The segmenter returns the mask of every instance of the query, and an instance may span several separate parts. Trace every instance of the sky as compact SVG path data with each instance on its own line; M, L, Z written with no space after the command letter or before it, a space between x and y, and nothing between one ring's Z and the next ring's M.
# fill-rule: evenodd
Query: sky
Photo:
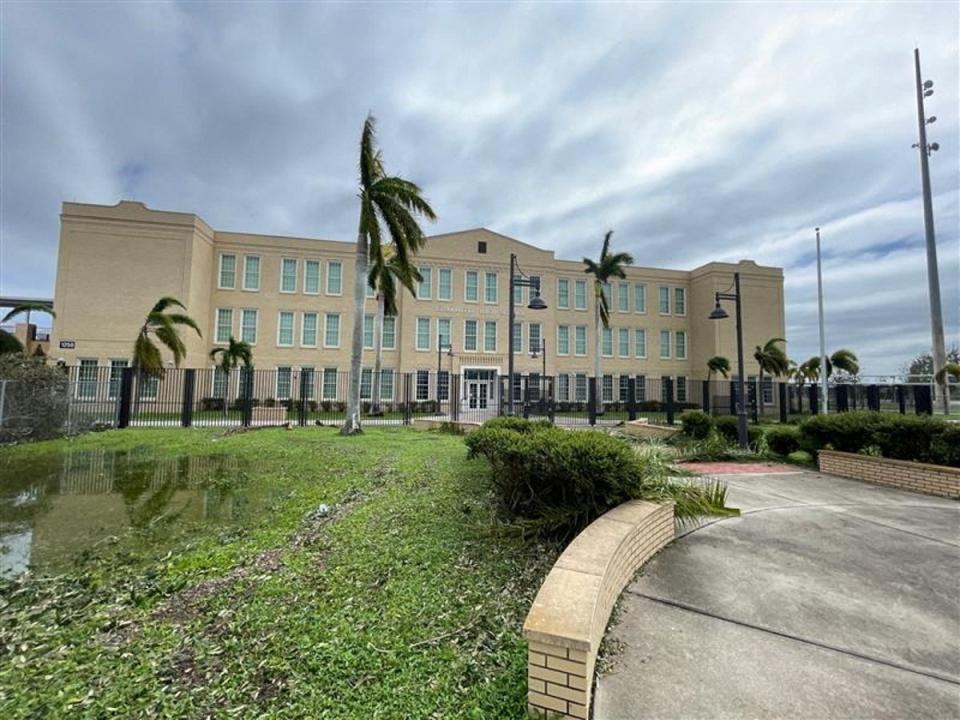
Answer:
M61 202L109 203L135 198L153 208L197 213L216 229L352 240L357 226L357 147L364 116L373 111L388 170L418 182L440 217L431 234L483 226L574 259L598 254L604 231L613 227L615 249L632 253L638 265L690 269L712 260L748 259L784 268L788 353L799 361L818 353L814 226L822 227L827 349L847 347L859 354L866 375L892 374L931 343L918 151L913 49L920 46L925 78L935 80L929 141L941 144L931 169L947 345L960 342L960 3L395 3L3 3L0 9L0 295L53 296Z

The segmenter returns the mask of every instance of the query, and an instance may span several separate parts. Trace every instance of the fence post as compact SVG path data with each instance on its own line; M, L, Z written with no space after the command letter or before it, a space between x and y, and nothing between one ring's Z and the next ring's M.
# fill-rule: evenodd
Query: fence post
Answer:
M597 415L597 378L591 376L588 380L588 406L589 424L592 426L596 425Z
M848 386L844 384L840 384L836 386L836 408L837 412L847 412L849 409L849 405Z
M457 422L459 419L460 378L460 374L453 374L452 371L449 375L449 387L448 392L451 422Z
M298 426L306 426L307 404L307 392L309 373L301 369L300 374L298 410Z
M627 400L628 420L633 421L637 419L636 386L636 378L633 376L628 376L628 395Z
M668 425L674 425L675 421L674 388L674 383L673 378L669 377L663 377L666 398L665 398L667 422Z
M711 414L711 404L710 381L707 380L702 381L701 402L702 410L707 414Z
M190 427L192 422L195 391L196 369L187 369L183 371L183 386L181 416L181 425L184 427Z
M869 385L867 388L867 399L868 409L873 411L880 412L880 398L879 387L876 385Z
M819 388L817 385L813 385L808 388L809 396L809 401L810 411L813 416L819 413Z
M914 401L916 414L920 415L922 414L931 415L933 407L932 402L932 395L930 385L913 385L914 397Z
M247 427L251 426L252 421L254 374L254 369L249 367L241 368L241 390L242 394L241 403L241 422L242 426Z
M133 387L133 380L135 369L131 367L127 367L122 370L120 390L118 400L119 402L117 428L128 428L130 421L132 395Z
M412 421L411 392L411 387L412 373L409 372L404 374L403 391L404 402L403 421L403 425L410 425Z
M551 425L555 423L556 397L556 390L557 376L551 376L547 387L549 387L549 394L547 410Z
M788 423L788 389L786 383L780 382L778 385L779 413L779 418L781 423Z
M906 415L906 396L904 387L901 385L897 385L895 388L896 398L897 400L899 413L902 415Z

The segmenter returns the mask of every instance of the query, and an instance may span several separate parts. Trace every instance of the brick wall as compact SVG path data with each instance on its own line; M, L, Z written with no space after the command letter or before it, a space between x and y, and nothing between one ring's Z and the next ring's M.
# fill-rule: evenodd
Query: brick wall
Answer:
M960 499L960 468L906 461L835 451L821 450L818 454L819 469L825 473L927 494Z
M560 557L541 587L524 625L524 632L529 644L528 667L528 708L534 716L584 719L589 716L595 660L612 609L624 587L642 564L674 538L673 506L631 500L605 514L577 536Z

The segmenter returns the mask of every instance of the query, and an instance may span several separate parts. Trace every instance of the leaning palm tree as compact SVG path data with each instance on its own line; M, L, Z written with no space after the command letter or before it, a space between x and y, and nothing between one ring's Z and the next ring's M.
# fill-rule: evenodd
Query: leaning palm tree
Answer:
M610 242L614 230L609 230L604 237L601 253L598 262L584 256L585 273L593 277L595 300L596 346L595 369L595 382L599 385L597 389L597 409L600 413L603 409L601 363L603 330L609 327L609 309L607 296L603 291L605 285L614 277L621 279L625 278L625 266L633 264L633 257L627 253L610 253Z
M857 356L850 349L839 349L830 355L828 359L828 377L832 374L833 370L837 370L845 372L855 377L859 372L859 365Z
M368 275L368 286L376 292L377 310L374 326L374 347L375 361L372 382L371 415L378 415L382 413L381 404L382 344L383 323L386 316L396 317L400 312L397 303L399 286L407 288L411 294L415 294L416 283L421 281L422 277L415 265L408 259L407 263L401 261L393 245L379 245L384 258L378 262L373 262Z
M223 413L225 418L227 413L229 394L229 380L232 370L241 366L249 369L252 365L252 348L247 342L234 338L231 334L227 346L213 349L209 354L210 359L217 363L219 357L218 367L225 377L223 404Z
M360 387L363 341L363 314L365 302L365 286L368 281L368 266L372 260L374 272L379 275L383 272L376 267L388 261L382 249L382 222L393 245L399 262L409 265L411 256L425 244L425 237L417 221L417 215L432 221L436 219L434 211L421 194L421 189L414 183L397 176L388 176L384 169L381 151L376 146L374 117L369 114L364 123L360 144L359 181L360 214L356 250L354 288L354 312L347 416L340 434L348 435L360 432Z
M195 330L200 337L201 332L195 321L186 314L166 311L173 307L186 308L180 301L172 297L161 297L150 311L139 331L134 345L132 366L140 377L163 377L163 368L160 347L154 342L154 338L172 353L177 368L186 355L186 348L178 333L178 326L186 326Z
M714 373L720 374L723 378L727 378L731 368L729 360L723 356L713 356L707 361L708 375L707 380L710 381Z
M765 372L775 377L786 374L789 370L789 361L784 350L781 345L786 342L783 338L771 338L762 346L756 346L753 356L759 367L759 379L758 397L759 415L763 417L763 378Z

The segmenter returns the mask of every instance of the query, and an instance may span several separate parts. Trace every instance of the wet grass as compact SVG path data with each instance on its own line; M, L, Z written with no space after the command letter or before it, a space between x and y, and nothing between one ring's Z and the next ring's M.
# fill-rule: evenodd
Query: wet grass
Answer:
M484 462L467 459L462 437L397 428L373 428L359 438L340 438L332 428L295 429L268 429L225 435L217 430L129 429L0 450L0 462L7 463L73 450L146 448L161 455L228 453L255 467L256 481L276 486L278 499L257 522L227 531L201 531L172 548L114 552L108 544L65 575L29 577L0 585L0 717L470 718L525 718L526 656L520 628L532 597L559 549L492 535L493 505Z

